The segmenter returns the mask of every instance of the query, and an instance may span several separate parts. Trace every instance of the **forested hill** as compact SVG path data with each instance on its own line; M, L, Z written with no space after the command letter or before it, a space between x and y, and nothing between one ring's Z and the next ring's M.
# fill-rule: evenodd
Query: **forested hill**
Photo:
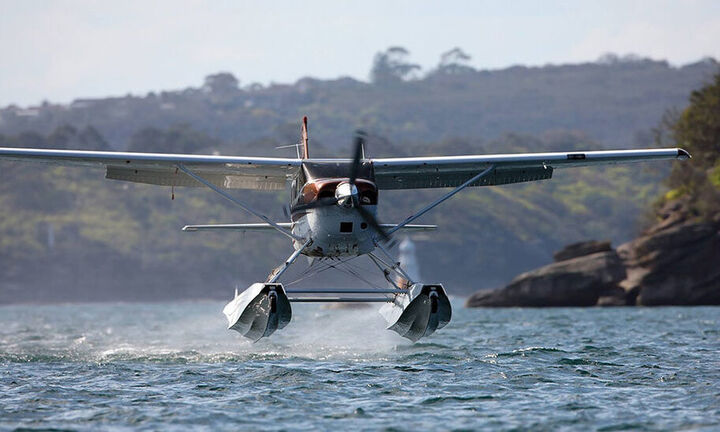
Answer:
M373 156L552 151L653 145L651 130L659 124L666 109L686 107L690 91L711 80L719 65L712 59L677 68L654 60L608 57L590 64L480 71L465 65L458 54L421 76L406 58L407 53L394 48L377 55L370 84L350 79L324 80L303 79L292 85L242 85L228 72L209 76L202 87L143 96L76 101L67 106L47 103L39 107L8 107L0 110L0 147L36 147L173 152L291 156L292 150L275 150L276 146L297 142L301 115L310 116L313 155L348 155L353 129L363 127L369 134L368 153ZM236 285L242 288L264 277L292 251L286 238L272 234L189 234L178 231L186 223L256 222L209 191L178 189L173 201L167 188L103 180L102 170L0 162L0 302L227 297ZM445 283L450 293L459 294L500 285L522 271L545 264L563 244L590 238L628 241L637 231L642 214L658 194L670 163L559 170L550 181L467 190L417 222L439 224L439 230L417 239L424 281ZM382 223L399 222L444 191L383 191L378 212ZM277 220L284 220L285 193L236 192ZM324 279L305 281L310 286L333 284L345 287L362 285L343 274L325 273ZM369 271L376 283L384 283L381 276ZM289 273L303 271L302 262Z
M491 140L507 133L541 134L548 131L579 130L605 148L623 148L644 144L637 136L655 125L668 108L684 106L689 91L707 82L718 69L718 63L710 58L680 67L635 56L620 57L607 55L593 63L537 67L518 66L497 70L477 70L467 65L467 56L458 49L447 52L437 67L423 74L410 62L409 53L401 48L392 48L376 56L369 83L347 78L324 80L304 78L293 84L275 84L268 86L241 82L229 72L207 76L202 86L181 90L99 99L78 99L68 105L45 103L37 107L7 107L0 110L0 134L14 135L29 131L47 134L66 124L80 130L90 126L101 134L112 148L142 150L149 128L161 129L184 127L233 144L227 151L245 147L256 154L272 154L275 141L288 144L296 141L299 120L304 114L310 117L313 144L330 155L347 146L351 132L359 126L397 145L436 141L448 138L481 138ZM178 151L177 147L168 144L167 151ZM387 156L388 149L373 149Z

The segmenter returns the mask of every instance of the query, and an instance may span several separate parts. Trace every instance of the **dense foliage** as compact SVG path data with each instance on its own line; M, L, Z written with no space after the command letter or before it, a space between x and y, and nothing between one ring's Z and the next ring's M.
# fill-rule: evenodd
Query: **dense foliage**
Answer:
M720 213L720 74L716 74L711 84L691 93L688 107L677 115L670 115L664 124L665 128L660 131L659 143L671 142L688 150L694 157L691 165L673 167L667 182L671 189L665 196L663 202L676 199L684 200L690 216L709 219Z
M221 73L207 77L202 88L127 97L76 101L67 106L49 104L28 108L10 107L0 110L0 146L263 155L290 155L294 151L274 149L298 141L300 115L309 114L312 150L315 156L348 155L352 130L360 125L369 132L368 156L388 156L549 151L647 146L652 139L648 132L669 107L683 105L686 94L716 72L717 64L711 59L680 68L644 59L612 59L592 64L482 71L467 66L467 55L460 50L450 50L436 69L412 79L406 53L396 52L386 60L399 76L385 83L367 83L345 78L328 81L302 79L293 85L241 86L233 74ZM292 250L284 237L273 234L185 234L178 230L187 223L252 222L251 218L207 190L177 189L174 201L166 188L103 180L103 171L1 162L0 171L0 301L88 300L141 298L224 297L235 287L260 280ZM523 271L545 263L564 243L590 238L626 241L636 232L638 216L661 191L659 184L671 164L660 164L650 171L643 165L556 171L553 180L529 184L467 190L418 222L437 223L441 229L419 239L419 256L426 281L443 281L452 293L460 293L495 286ZM382 192L379 213L383 222L396 222L444 191ZM287 194L234 191L280 221ZM709 164L700 169L713 185L717 152L701 157L705 144L687 148ZM359 283L327 271L325 278L308 284ZM677 127L677 139L698 141L691 126ZM696 97L712 110L712 99L702 91ZM705 115L692 109L684 114L689 120ZM671 180L673 190L685 186L685 180Z
M479 70L469 66L467 54L456 48L443 55L437 67L421 74L405 49L394 47L377 55L371 76L377 81L367 83L350 78L327 80L304 78L293 84L244 84L227 72L208 76L201 87L101 99L78 99L68 105L46 104L27 108L10 106L0 110L0 134L15 135L28 131L47 134L66 124L81 130L90 126L99 131L112 147L119 150L127 149L133 135L145 128L165 129L182 124L232 145L272 137L290 144L296 141L297 123L304 114L309 116L313 146L322 145L329 155L346 147L351 132L358 127L374 132L401 146L459 137L490 140L512 133L537 134L560 130L580 130L604 147L617 148L650 144L636 141L636 134L656 124L667 108L685 106L688 92L706 83L718 69L717 61L708 59L681 67L674 67L665 62L634 57L622 58L607 56L595 63L533 67L516 66L500 70ZM268 154L268 148L255 148L254 154ZM373 149L377 154L385 149Z

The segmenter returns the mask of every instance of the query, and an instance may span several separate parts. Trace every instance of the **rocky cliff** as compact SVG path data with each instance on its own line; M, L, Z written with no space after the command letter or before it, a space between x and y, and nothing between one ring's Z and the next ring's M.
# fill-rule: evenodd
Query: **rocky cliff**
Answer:
M681 202L672 202L660 211L662 221L644 232L640 237L613 250L608 242L591 241L573 244L556 253L554 263L519 275L506 286L495 290L477 292L467 300L467 307L496 307L515 306L538 307L552 306L689 305L720 305L720 216L711 221L698 222L686 219Z
M660 212L663 220L636 239L617 248L618 252L627 269L628 278L620 283L632 303L639 305L691 305L720 304L720 215L710 221L700 222L689 220L684 216L687 212L682 209L683 202L669 202Z
M556 262L518 276L506 286L497 290L481 291L471 296L466 303L470 307L486 306L491 307L519 306L536 307L563 306L591 306L597 304L599 297L617 296L622 290L618 284L626 278L626 269L617 252L611 249L609 242L586 242L570 245L555 255Z

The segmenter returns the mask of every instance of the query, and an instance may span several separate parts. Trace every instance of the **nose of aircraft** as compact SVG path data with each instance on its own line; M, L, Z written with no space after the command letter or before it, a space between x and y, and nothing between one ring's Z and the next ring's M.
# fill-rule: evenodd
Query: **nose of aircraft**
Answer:
M338 205L348 208L353 207L354 203L358 202L358 190L356 186L348 182L341 182L336 188L335 193L335 197L337 200Z

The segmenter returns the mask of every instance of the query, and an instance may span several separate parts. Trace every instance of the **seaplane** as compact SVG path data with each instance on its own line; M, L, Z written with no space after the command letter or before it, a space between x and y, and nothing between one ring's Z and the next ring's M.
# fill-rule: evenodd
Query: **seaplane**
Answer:
M178 187L207 187L258 219L260 223L248 223L184 226L183 232L217 231L222 232L272 231L288 237L294 250L284 262L272 270L265 281L254 283L242 292L235 291L235 297L222 309L228 320L228 327L255 342L289 325L292 317L291 302L382 302L379 312L387 323L387 328L414 342L430 335L450 322L453 311L443 284L415 281L403 268L392 252L392 236L399 231L431 231L437 226L413 224L416 220L468 187L487 187L551 179L555 169L622 163L690 158L689 152L679 148L423 157L369 158L365 156L366 133L355 132L352 158L312 158L310 152L307 117L301 123L301 141L295 145L297 158L286 158L87 151L21 148L0 148L0 160L44 162L52 164L103 167L107 179L165 186L174 189ZM309 257L310 264L332 268L357 257L367 256L391 284L365 289L292 289L283 285L280 278L301 254ZM448 192L397 223L385 224L378 222L377 207L381 190L404 190L447 187ZM288 221L276 222L228 190L247 189L270 191L289 190Z

